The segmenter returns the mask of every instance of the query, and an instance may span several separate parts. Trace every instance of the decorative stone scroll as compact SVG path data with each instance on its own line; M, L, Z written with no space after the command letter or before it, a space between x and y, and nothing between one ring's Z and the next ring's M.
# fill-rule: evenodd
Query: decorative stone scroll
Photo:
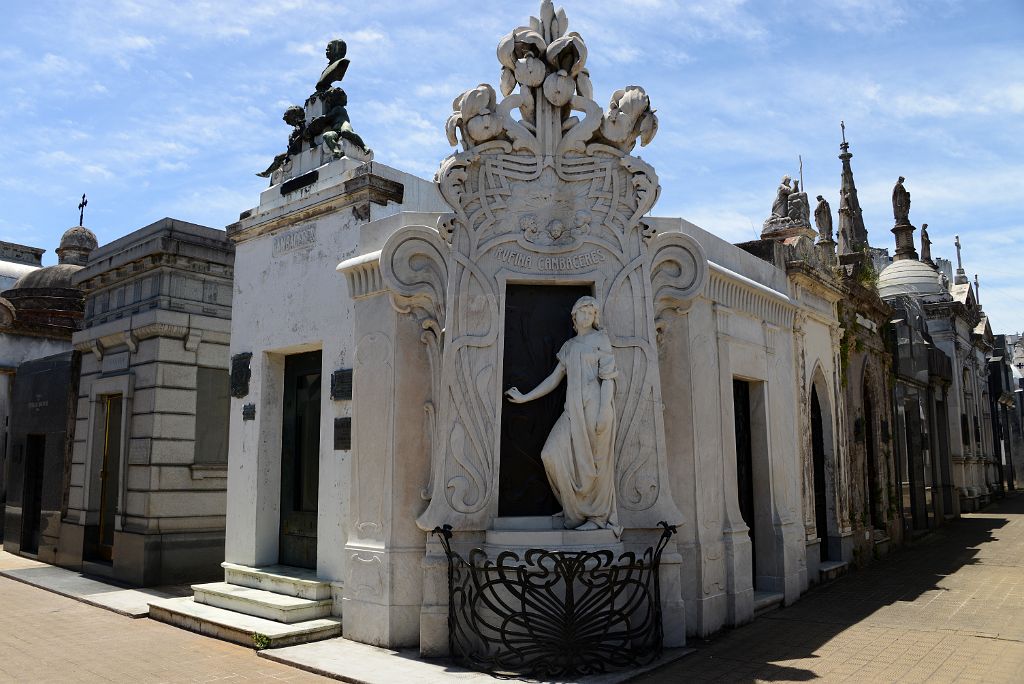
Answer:
M432 482L423 495L431 502L417 523L426 531L449 523L455 530L484 529L497 513L504 336L505 283L590 285L598 302L619 373L615 383L615 484L620 523L625 528L657 528L659 521L678 522L682 519L669 493L656 332L656 313L685 309L707 283L707 260L699 244L683 234L656 235L642 220L658 199L660 187L654 168L631 153L637 142L646 146L657 132L657 119L644 88L631 85L614 93L605 111L593 100L584 40L569 30L565 12L544 0L538 15L503 38L498 47L502 100L490 85L481 85L456 97L446 129L451 144L462 148L443 161L435 179L453 213L440 219L437 229L410 226L395 233L381 251L380 270L397 309L420 319L432 366L433 398L426 408L432 439Z

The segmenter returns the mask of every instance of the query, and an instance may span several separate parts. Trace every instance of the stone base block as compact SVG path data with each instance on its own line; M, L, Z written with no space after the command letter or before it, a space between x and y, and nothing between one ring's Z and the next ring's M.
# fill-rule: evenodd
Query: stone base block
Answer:
M426 658L445 657L449 655L449 647L448 610L447 606L423 606L420 611L420 655Z
M386 648L403 648L416 646L420 639L420 605L398 605L386 606L344 597L342 601L344 620L343 636L347 639L358 642Z

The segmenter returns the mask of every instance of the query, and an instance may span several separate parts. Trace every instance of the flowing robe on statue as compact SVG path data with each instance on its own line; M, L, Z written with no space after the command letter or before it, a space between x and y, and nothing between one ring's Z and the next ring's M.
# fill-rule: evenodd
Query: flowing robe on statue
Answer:
M563 507L565 528L575 528L588 520L603 528L611 528L619 535L622 531L617 522L614 477L615 412L613 402L611 425L601 434L596 431L601 408L601 381L613 381L617 372L609 338L603 330L595 330L583 336L573 337L564 344L556 356L566 370L567 388L564 411L552 429L542 450L542 458L552 490Z

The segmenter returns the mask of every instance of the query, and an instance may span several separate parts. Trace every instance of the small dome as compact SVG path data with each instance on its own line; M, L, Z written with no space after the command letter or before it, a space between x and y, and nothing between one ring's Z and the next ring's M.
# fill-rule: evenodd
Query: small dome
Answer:
M59 247L55 250L59 258L60 264L73 264L81 266L85 265L91 252L97 248L98 240L92 231L82 226L74 226L63 233Z
M905 295L917 296L927 298L950 297L943 285L939 273L933 268L915 259L900 259L892 263L882 270L878 279L878 287L879 295L883 298Z
M16 282L11 290L40 289L77 289L72 283L72 278L77 271L81 270L82 266L68 263L62 263L35 270L23 276Z

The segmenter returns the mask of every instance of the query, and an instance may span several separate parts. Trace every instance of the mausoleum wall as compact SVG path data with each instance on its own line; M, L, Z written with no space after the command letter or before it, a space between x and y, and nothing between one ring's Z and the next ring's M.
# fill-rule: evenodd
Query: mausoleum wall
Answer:
M405 207L437 212L444 208L435 184L377 163L359 164L345 157L319 168L319 181L285 196L277 185L262 194L260 204L227 230L237 244L231 355L251 354L247 391L231 401L226 561L254 567L278 562L279 544L281 431L284 364L288 354L320 350L322 355L316 573L323 580L342 582L345 576L345 528L350 505L350 443L336 440L337 427L352 420L352 399L331 399L329 390L332 372L356 367L352 296L336 268L340 261L380 249L385 239L407 221L436 223L436 213L410 218L398 213ZM254 406L251 419L243 415L244 407Z
M227 469L228 348L230 328L233 250L223 232L166 218L103 247L77 276L87 293L87 326L72 338L76 349L83 353L66 517L56 562L133 584L146 585L193 581L218 576L223 558ZM112 532L102 532L113 515Z

